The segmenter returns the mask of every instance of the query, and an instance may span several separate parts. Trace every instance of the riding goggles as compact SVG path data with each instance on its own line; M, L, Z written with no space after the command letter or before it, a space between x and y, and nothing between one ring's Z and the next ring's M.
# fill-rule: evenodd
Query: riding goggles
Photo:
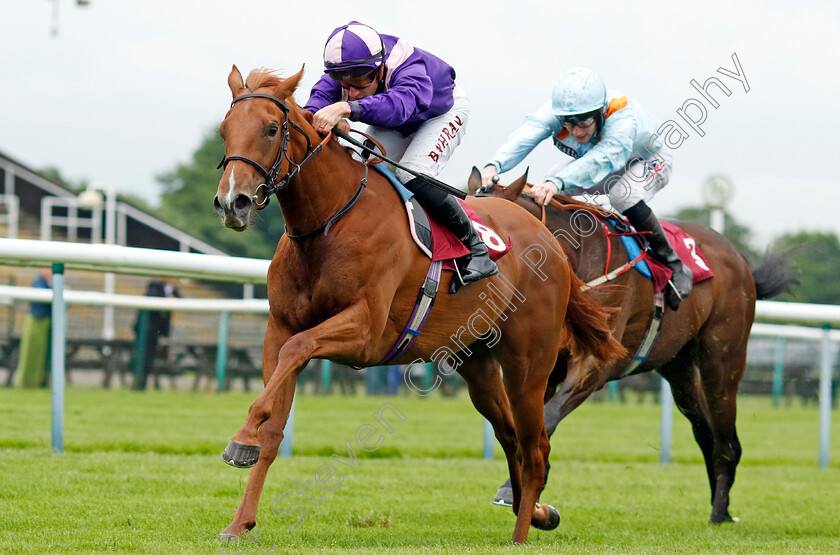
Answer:
M369 87L377 78L376 74L378 70L375 70L369 74L367 79L362 78L339 80L339 83L342 89L347 90L353 89L358 91Z
M588 127L594 124L596 120L595 116L590 116L583 119L578 118L574 116L565 117L562 124L564 128L570 130L576 127L579 128L583 128Z

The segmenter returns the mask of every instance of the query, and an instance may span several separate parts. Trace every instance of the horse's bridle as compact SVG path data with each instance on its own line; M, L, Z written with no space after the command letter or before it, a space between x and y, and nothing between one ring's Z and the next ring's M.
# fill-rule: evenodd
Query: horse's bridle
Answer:
M314 148L308 135L293 121L289 119L289 108L283 100L272 95L259 93L248 93L232 99L231 106L242 100L253 98L263 98L273 101L280 108L284 115L283 121L281 125L281 135L280 144L276 158L271 167L267 170L257 161L242 155L234 155L223 157L217 168L225 168L229 162L237 160L242 161L254 167L264 177L266 181L258 186L252 198L258 210L268 205L272 196L286 187L291 179L297 175L305 164L322 149L323 145L331 139L331 133L327 134L326 138ZM307 145L307 153L303 160L298 164L292 161L288 155L288 149L290 138L289 124L306 138ZM290 169L281 180L277 181L284 158L288 162ZM259 202L259 193L262 188L264 200Z

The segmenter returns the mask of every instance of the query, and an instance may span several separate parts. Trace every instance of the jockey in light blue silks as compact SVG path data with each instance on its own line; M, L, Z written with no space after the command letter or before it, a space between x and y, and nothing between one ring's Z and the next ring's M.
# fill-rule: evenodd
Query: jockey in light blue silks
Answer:
M368 123L367 132L381 142L392 159L417 173L434 177L440 173L464 135L469 114L468 99L455 82L455 70L441 59L395 36L379 34L369 26L353 21L334 30L328 38L324 52L325 73L313 87L305 109L313 113L312 123L316 130L324 134L335 126L346 133L350 128L346 119ZM496 274L498 269L459 203L452 195L399 168L395 174L433 217L448 228L470 250L470 255L457 262L460 285Z
M592 69L576 68L563 72L555 84L551 101L526 117L524 122L495 154L482 171L482 186L489 187L499 173L508 171L520 162L543 140L552 137L556 147L572 158L571 162L559 165L552 169L544 182L534 186L531 192L537 203L548 204L552 196L567 188L599 186L605 190L613 207L625 216L638 231L646 232L654 256L673 271L671 284L666 291L667 304L675 311L692 290L693 272L681 262L672 248L658 220L646 203L669 181L672 165L671 153L656 133L659 123L656 118L640 105L616 92L607 90L602 79Z

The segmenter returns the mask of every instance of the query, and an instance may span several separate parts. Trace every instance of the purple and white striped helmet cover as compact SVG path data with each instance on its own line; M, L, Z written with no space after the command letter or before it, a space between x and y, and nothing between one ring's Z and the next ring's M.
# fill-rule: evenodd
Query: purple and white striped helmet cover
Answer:
M384 46L378 33L370 27L355 21L351 22L334 30L326 42L324 53L325 72L356 67L369 67L373 70L381 65L384 55Z

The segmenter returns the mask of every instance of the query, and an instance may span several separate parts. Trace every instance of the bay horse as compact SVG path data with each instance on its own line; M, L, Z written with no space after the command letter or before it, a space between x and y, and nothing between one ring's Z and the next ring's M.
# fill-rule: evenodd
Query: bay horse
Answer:
M406 326L431 263L413 243L399 196L386 178L357 160L329 134L322 138L311 125L311 115L295 104L293 96L304 70L284 79L264 70L253 70L245 81L235 65L227 80L234 99L219 129L225 145L224 171L213 203L225 226L239 231L246 229L254 211L268 202L274 192L286 223L287 233L280 239L267 275L270 315L264 341L263 370L265 388L250 406L246 420L222 454L228 465L252 468L245 493L230 525L220 535L234 539L255 526L257 508L266 473L276 456L295 391L296 377L311 359L325 359L359 367L378 365ZM466 380L473 405L491 422L505 453L514 494L513 510L517 517L511 542L525 543L530 526L552 530L560 521L555 508L537 502L550 446L543 423L542 402L550 374L561 349L606 363L623 354L623 348L611 337L607 311L579 291L579 283L564 258L547 249L527 250L543 225L522 208L502 199L472 199L468 203L488 226L509 239L513 249L498 261L500 274L451 294L439 295L424 329L411 347L391 363L398 364L429 358L458 339L449 360ZM487 325L478 330L472 317L481 313Z
M711 524L735 521L729 512L729 496L742 450L736 431L736 394L746 366L747 342L754 317L756 299L772 299L797 281L783 254L771 252L755 270L728 240L708 227L692 222L672 222L694 237L715 276L699 283L677 311L665 309L661 322L660 331L647 358L632 374L656 371L669 382L676 406L691 423L694 436L703 454L711 492ZM615 336L627 350L626 356L598 369L570 363L568 358L560 357L547 388L544 419L548 434L552 435L560 421L606 383L623 377L647 333L654 305L653 282L634 269L623 273L613 280L588 290L598 303L616 309L610 317ZM543 222L563 247L577 276L587 283L627 264L629 259L619 237L602 231L605 211L560 195L544 210L524 191L527 186L527 173L508 186L496 185L482 189L480 172L474 167L467 184L471 194L504 198L524 208ZM572 221L581 209L597 218L600 223L591 227ZM507 483L500 488L496 500L509 496Z

